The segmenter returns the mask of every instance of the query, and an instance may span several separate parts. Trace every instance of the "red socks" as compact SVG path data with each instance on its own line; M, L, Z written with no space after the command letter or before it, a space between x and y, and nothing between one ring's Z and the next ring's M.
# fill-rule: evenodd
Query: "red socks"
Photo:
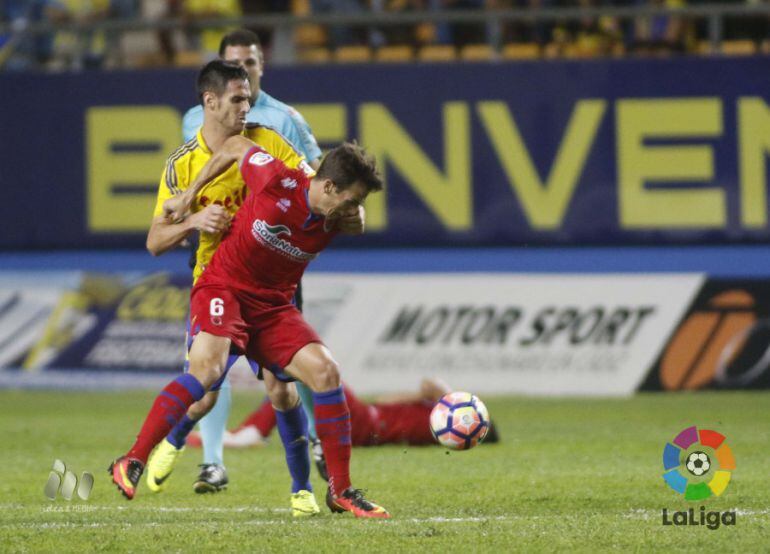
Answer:
M326 461L330 479L329 484L333 494L337 496L350 486L349 466L351 453L351 429L350 414L342 388L340 387L331 391L320 393L313 392L314 411L317 435L321 442Z
M169 432L186 413L188 408L206 393L202 385L193 375L184 374L167 385L156 398L146 418L135 443L126 456L138 459L145 465L152 450Z

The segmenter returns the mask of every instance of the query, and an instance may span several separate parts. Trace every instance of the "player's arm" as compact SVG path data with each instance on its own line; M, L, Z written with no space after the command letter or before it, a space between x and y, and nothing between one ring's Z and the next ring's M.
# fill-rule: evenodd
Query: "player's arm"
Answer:
M180 245L192 231L197 230L201 232L214 234L224 232L229 226L231 217L227 210L221 206L212 204L176 223L172 222L164 215L154 217L147 237L146 246L149 252L156 257Z
M420 402L418 401L436 402L443 396L453 391L443 380L435 378L424 378L421 383L419 391L411 392L396 393L378 396L374 401L379 404L404 403Z
M165 201L163 208L164 214L170 221L178 223L184 219L198 193L209 182L223 173L234 163L241 161L250 148L255 147L255 143L240 135L236 135L226 140L218 151L207 162L187 190Z
M190 177L183 167L177 168L173 161L168 161L161 176L153 219L146 241L146 246L149 252L156 256L182 244L191 231L196 230L213 233L224 231L230 223L230 217L227 211L220 206L214 205L205 208L179 222L173 222L165 217L163 206L166 201L173 197L174 193L185 186ZM183 172L178 174L178 169Z

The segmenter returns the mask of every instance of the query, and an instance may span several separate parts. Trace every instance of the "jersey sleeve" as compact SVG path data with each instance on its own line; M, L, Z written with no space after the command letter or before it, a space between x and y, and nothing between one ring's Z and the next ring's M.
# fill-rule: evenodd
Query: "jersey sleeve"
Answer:
M160 181L155 208L153 213L153 217L163 215L163 204L166 200L187 189L189 185L189 171L184 163L179 160L174 160L173 154L166 162Z
M269 153L260 146L255 145L247 152L242 161L240 168L244 181L252 193L259 193L274 179L285 173L287 169L285 164L279 159Z
M167 179L168 171L168 161L167 166L164 170L160 180L156 202L153 214L153 218L163 215L163 205L166 200L174 196L174 193L168 185Z

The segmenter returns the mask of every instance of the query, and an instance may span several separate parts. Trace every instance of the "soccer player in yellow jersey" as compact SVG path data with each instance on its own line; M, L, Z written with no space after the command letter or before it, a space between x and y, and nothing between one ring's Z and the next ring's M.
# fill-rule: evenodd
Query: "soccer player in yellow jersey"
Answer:
M169 157L162 176L153 220L147 239L147 249L156 256L180 244L193 230L201 231L193 277L197 280L214 253L233 216L243 202L247 189L236 164L200 191L192 208L192 214L183 221L175 223L164 217L163 203L188 187L212 155L231 136L242 134L291 167L301 169L309 175L315 174L301 155L274 129L256 124L246 124L246 114L249 110L250 89L246 71L236 64L217 60L209 63L201 70L198 80L198 89L204 112L204 121L196 137L184 144ZM307 445L307 422L293 383L285 382L266 370L262 375L271 401L283 421L283 440L292 481L292 511L295 516L311 515L319 511L309 480L309 459ZM199 419L213 407L222 377L212 391L193 405L175 428L160 444L149 463L147 482L150 489L156 491L163 489L184 446L185 437ZM222 489L227 483L226 474L197 482L202 487L214 481ZM238 356L230 356L229 366ZM257 365L251 364L256 373L260 371Z

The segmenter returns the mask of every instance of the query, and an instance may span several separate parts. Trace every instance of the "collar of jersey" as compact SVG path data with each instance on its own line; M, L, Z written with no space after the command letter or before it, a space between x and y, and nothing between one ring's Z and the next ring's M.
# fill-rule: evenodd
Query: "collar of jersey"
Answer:
M197 139L198 145L205 153L210 154L211 154L211 150L210 149L206 143L203 136L202 131L203 125L202 127L202 124L197 133Z

